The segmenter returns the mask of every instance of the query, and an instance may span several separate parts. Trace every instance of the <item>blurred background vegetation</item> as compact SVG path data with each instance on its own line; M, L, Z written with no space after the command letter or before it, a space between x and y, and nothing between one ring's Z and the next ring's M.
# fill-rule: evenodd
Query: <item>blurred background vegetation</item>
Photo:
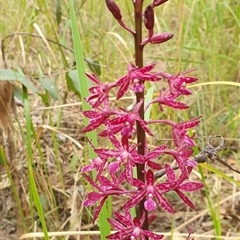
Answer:
M34 139L37 143L33 147L43 149L37 153L33 153L33 161L35 165L34 174L37 183L37 187L44 210L50 214L46 224L51 230L67 229L77 223L72 229L79 229L81 222L66 220L72 213L73 209L69 202L76 185L81 188L84 184L77 185L78 181L73 176L79 167L79 158L83 162L87 161L87 154L84 149L85 139L81 134L82 120L81 109L78 103L81 101L75 74L75 58L73 48L69 10L69 4L67 0L35 0L31 1L17 0L0 1L1 38L4 47L6 65L1 67L21 71L39 91L38 94L29 91L29 97L31 120L36 128ZM194 95L186 100L190 107L186 112L174 112L169 110L156 117L165 117L181 121L185 120L189 117L202 116L202 122L195 135L200 137L197 141L200 149L206 145L206 136L218 134L224 136L226 142L222 157L239 168L240 126L240 105L239 88L240 84L239 63L239 52L240 6L238 1L230 0L215 0L211 1L188 0L169 1L156 9L155 32L174 32L173 39L161 45L146 45L144 56L145 64L156 63L155 71L164 71L174 74L190 69L197 68L192 74L198 77L199 81L191 87ZM85 0L74 1L79 30L83 45L83 49L87 72L95 71L103 81L112 81L119 78L126 73L127 66L130 62L134 62L134 43L131 35L122 29L106 8L105 1ZM15 122L14 140L16 144L18 165L22 166L22 173L26 173L24 169L27 153L24 145L27 141L25 133L25 116L22 109L18 109L18 122ZM128 0L116 1L121 9L124 21L128 27L133 28L133 14L132 1ZM209 199L215 204L221 198L220 193L227 196L233 191L234 186L222 179L222 175L217 173L218 182L224 183L225 189L217 188L217 193ZM166 137L165 132L159 128L153 144ZM71 142L66 141L66 135L71 137L83 145L83 149L78 148ZM29 211L34 209L25 199L26 208L22 211L31 218ZM14 187L23 189L27 195L27 176L21 185ZM54 87L54 91L50 91L43 79L49 80ZM38 138L43 138L43 133L48 134L45 140L37 144ZM23 231L33 231L33 223ZM230 229L236 231L234 224L223 230ZM145 0L144 7L152 1ZM80 205L84 194L77 201ZM78 213L82 212L82 207L78 206ZM44 173L47 164L48 174ZM88 224L88 220L84 219L84 224ZM60 145L59 140L65 144ZM22 175L17 177L22 180ZM143 35L147 36L146 30ZM161 85L155 87L160 89Z

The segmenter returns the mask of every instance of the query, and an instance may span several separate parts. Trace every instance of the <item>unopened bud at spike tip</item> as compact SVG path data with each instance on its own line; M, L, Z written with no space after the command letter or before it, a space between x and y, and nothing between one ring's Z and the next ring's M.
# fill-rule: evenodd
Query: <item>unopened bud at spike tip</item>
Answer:
M150 5L149 5L144 12L144 21L145 27L149 30L153 29L154 25L154 14L153 7Z
M115 19L120 20L122 19L122 16L119 8L117 4L112 0L105 0L107 6L109 10L113 15L115 18Z
M153 5L152 3L153 7L161 6L160 5L162 4L168 1L169 0L154 0Z
M172 38L174 34L172 33L168 33L164 32L166 33L162 33L154 35L153 36L150 41L151 44L157 44L165 42Z

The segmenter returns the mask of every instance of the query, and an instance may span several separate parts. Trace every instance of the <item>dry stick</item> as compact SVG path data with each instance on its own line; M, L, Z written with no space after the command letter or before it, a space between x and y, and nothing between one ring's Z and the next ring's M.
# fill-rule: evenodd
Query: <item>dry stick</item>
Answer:
M225 162L218 156L217 157L217 153L223 149L224 141L223 137L219 135L217 135L213 137L216 137L220 139L220 143L217 147L213 147L211 143L211 137L209 138L209 142L205 149L191 159L191 160L196 162L199 163L204 163L209 159L213 161L216 160L233 171L238 173L239 175L240 173L240 171L239 171L235 169L231 166ZM165 175L167 170L163 169L154 174L155 178L156 179L161 177ZM174 165L173 170L175 170L179 169L179 167Z
M217 158L215 159L219 162L233 171L239 174L240 174L240 171L239 171L235 169L230 165L228 164L224 161L218 156L216 156Z

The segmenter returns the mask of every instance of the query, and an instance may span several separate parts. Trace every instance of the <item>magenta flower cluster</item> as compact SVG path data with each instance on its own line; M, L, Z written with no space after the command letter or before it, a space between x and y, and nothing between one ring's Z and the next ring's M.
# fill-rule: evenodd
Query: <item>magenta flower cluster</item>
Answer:
M174 208L166 197L166 193L173 191L191 208L194 208L194 204L187 196L185 192L190 192L195 191L203 187L202 183L190 181L189 176L192 170L198 163L190 160L193 153L192 149L195 145L193 138L188 133L188 129L196 127L200 121L199 117L183 122L177 123L168 119L160 119L145 121L139 113L139 109L144 105L144 98L137 103L132 111L127 111L123 109L113 109L110 104L109 97L111 91L117 92L117 99L120 99L130 90L141 94L144 90L144 85L145 81L155 82L155 83L166 80L168 87L158 93L160 95L144 106L144 112L153 104L158 104L160 111L164 111L165 108L172 108L175 110L183 110L189 108L186 104L180 101L180 97L184 95L190 95L191 91L185 85L195 82L197 78L185 75L192 71L175 74L177 75L164 72L154 72L155 63L141 68L130 63L126 75L122 77L114 82L108 83L103 82L94 75L87 74L88 77L95 85L89 89L90 96L85 99L92 106L92 110L84 111L83 115L90 119L89 123L83 130L83 132L89 132L101 126L102 131L98 135L109 140L112 147L93 148L97 156L90 164L82 168L82 173L95 190L89 193L84 203L85 207L99 203L94 213L93 222L96 221L103 205L109 196L118 196L124 198L125 202L121 209L123 213L113 212L116 220L112 218L108 220L111 225L117 232L106 237L108 239L162 239L163 236L142 228L146 217L149 225L156 217L153 213L159 208L173 214L175 212ZM149 152L146 137L145 142L145 151L144 156L138 153L137 148L142 143L132 144L131 140L136 132L136 124L138 123L148 136L152 136L151 128L151 124L164 124L168 126L171 131L175 148L169 149L167 145L161 145ZM149 33L147 38L143 40L142 45L162 43L170 39L174 35L169 33L154 34L153 30L154 24L154 8L162 4L167 1L156 0L145 9L143 16L145 26ZM116 3L111 0L106 0L107 7L122 27L133 34L136 34L123 23L121 13ZM160 165L157 159L165 155L169 155L171 159L175 159L179 170L179 174L168 164ZM130 209L137 206L142 201L144 201L144 209L140 218L131 216ZM138 179L133 176L133 169L138 165L143 165L143 173L145 181ZM156 179L154 173L160 169L165 169L166 176L160 180ZM93 170L97 171L96 178L92 179L87 173Z

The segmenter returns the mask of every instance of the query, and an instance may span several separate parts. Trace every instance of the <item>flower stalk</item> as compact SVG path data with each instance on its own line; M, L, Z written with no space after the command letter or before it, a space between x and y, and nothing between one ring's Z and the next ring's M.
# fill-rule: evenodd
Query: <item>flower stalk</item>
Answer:
M135 27L134 43L135 47L135 64L138 68L142 68L143 66L143 50L144 46L142 44L142 11L143 5L142 7L143 1L141 0L137 0L134 4ZM137 123L137 143L141 145L138 146L138 153L142 155L146 154L145 153L144 151L145 149L145 138L146 138L144 129L141 127L140 123ZM147 211L145 211L144 206L144 198L138 205L136 208L136 213L138 218L141 219L143 212L145 212L146 216L143 223L143 227L142 228L147 230L148 228L148 220ZM143 173L144 171L144 165L142 164L138 164L137 162L136 166L137 170L137 175L138 179L144 182L145 181L145 177ZM144 90L136 93L136 101L137 103L144 99ZM144 121L144 101L139 111L139 115Z
M112 0L106 0L106 6L121 26L133 35L135 47L135 64L129 63L127 74L117 80L110 83L104 83L94 75L86 74L95 85L89 89L90 94L85 100L92 106L92 110L84 111L83 115L90 119L89 125L84 127L83 132L88 132L99 128L103 129L97 136L108 139L112 147L93 148L98 157L94 158L89 165L82 168L83 175L95 189L89 193L84 203L85 206L91 206L99 202L94 214L93 222L97 221L101 208L109 196L123 197L125 201L122 207L122 214L114 211L114 215L118 220L111 218L107 220L117 232L106 237L106 239L160 239L164 237L149 231L149 226L156 217L153 213L160 208L174 215L175 211L165 194L173 190L190 208L194 208L194 204L184 192L190 192L195 191L203 187L203 183L188 181L193 168L197 165L197 161L192 161L191 157L195 143L193 137L188 135L188 129L196 127L200 121L200 117L177 123L169 119L144 120L144 114L151 104L159 104L159 110L163 111L167 108L171 108L176 111L187 109L188 105L180 101L179 97L192 94L185 85L196 81L196 77L185 76L193 70L175 74L163 72L154 72L155 64L144 66L143 49L148 44L161 44L173 38L173 33L154 33L154 9L164 4L167 0L155 0L143 10L143 0L132 0L134 11L135 26L133 31L124 23L121 11L116 2ZM175 147L170 149L167 145L159 145L152 151L148 150L146 135L152 136L151 124L159 124L167 126L171 132ZM109 100L109 91L117 89L117 100L122 98L129 91L134 91L136 96L136 105L132 111L127 111L123 109L112 109ZM146 105L144 101L144 85L145 81L156 82L165 80L168 85L166 89L160 91L158 96ZM157 160L166 154L176 160L177 165L173 167L166 163L162 166ZM92 179L87 173L93 170L97 171L96 179ZM137 144L133 145L130 141L136 132L137 138ZM143 41L143 26L149 34ZM136 208L136 216L131 216L130 212L131 208ZM156 181L159 175L163 176L165 174L166 178L160 181ZM137 172L137 178L134 178L133 171L135 167Z

